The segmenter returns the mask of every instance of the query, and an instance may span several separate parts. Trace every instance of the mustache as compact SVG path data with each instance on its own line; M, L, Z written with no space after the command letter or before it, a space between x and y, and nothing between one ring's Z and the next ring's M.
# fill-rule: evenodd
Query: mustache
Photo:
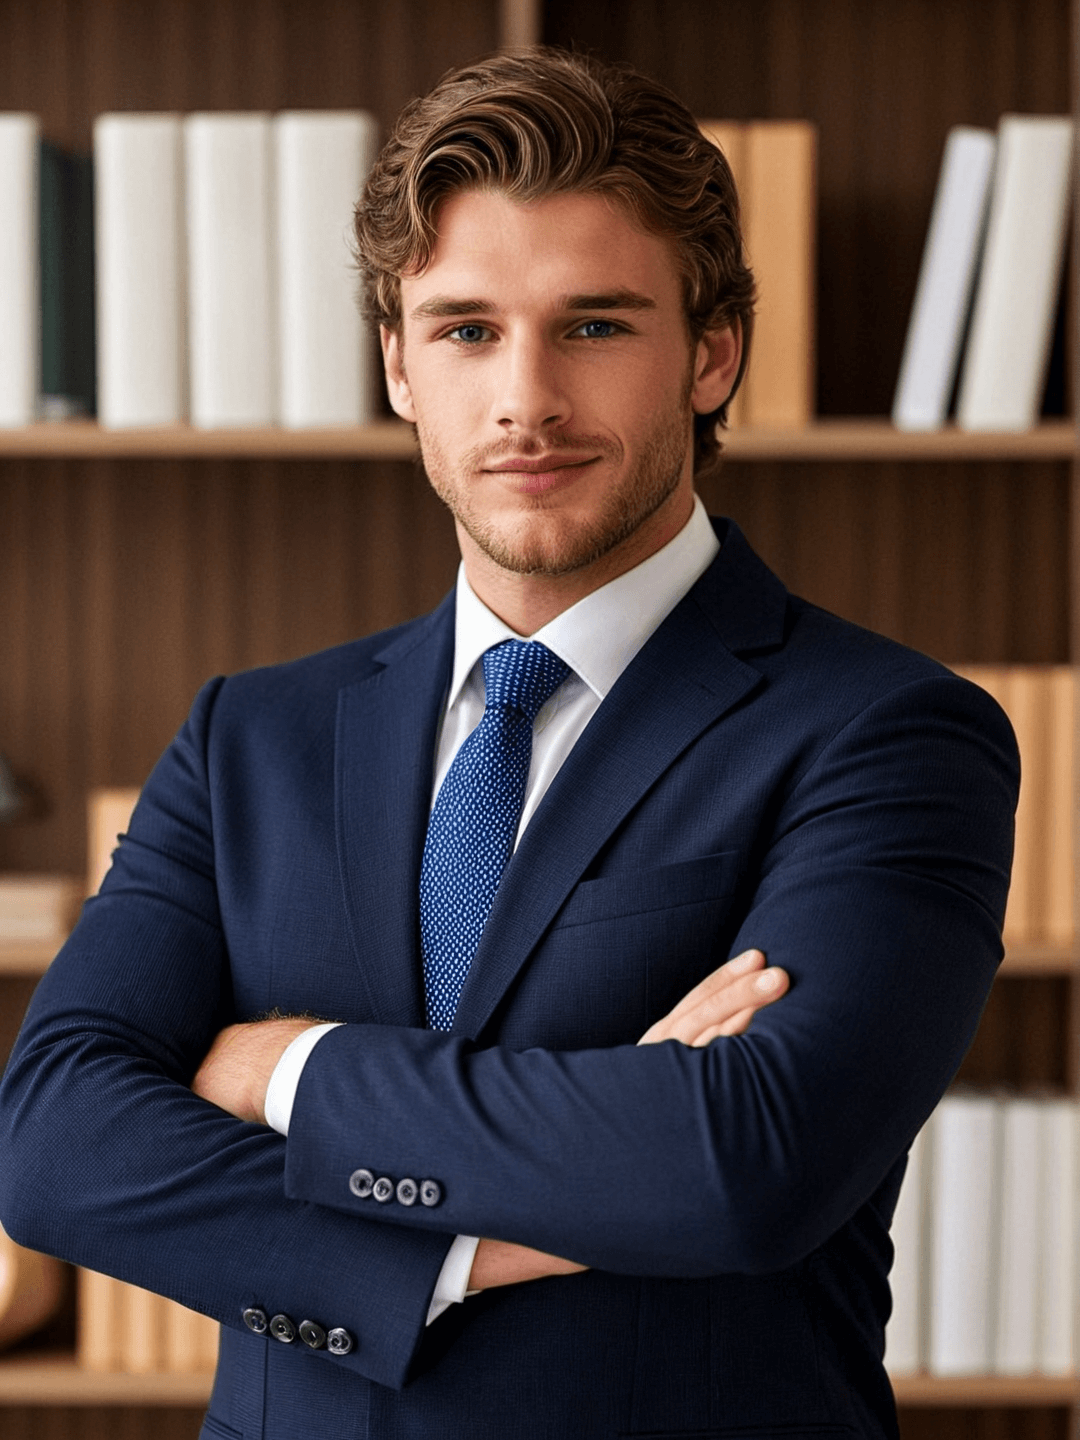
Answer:
M528 460L568 453L594 452L607 458L619 458L623 448L606 435L564 432L557 437L546 438L514 439L473 447L463 457L469 469L482 469L492 464L512 458Z

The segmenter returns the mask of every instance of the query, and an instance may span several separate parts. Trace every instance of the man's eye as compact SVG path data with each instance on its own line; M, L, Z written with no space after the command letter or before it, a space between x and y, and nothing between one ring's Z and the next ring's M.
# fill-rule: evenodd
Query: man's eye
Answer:
M591 320L582 323L578 328L579 332L583 334L585 338L606 338L618 332L618 328L613 321L606 320Z
M449 338L457 340L468 345L477 343L485 339L489 333L486 327L476 324L464 324L449 332Z

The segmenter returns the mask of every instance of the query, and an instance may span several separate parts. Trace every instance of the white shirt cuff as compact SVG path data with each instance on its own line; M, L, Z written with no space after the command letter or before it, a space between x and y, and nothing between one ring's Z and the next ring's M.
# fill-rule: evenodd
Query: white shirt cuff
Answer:
M429 1325L452 1304L461 1302L469 1292L467 1287L480 1237L459 1236L454 1239L446 1256L436 1283L425 1324Z
M297 1089L304 1066L319 1040L341 1022L328 1022L305 1029L289 1045L280 1058L271 1076L265 1096L264 1109L267 1125L287 1137Z

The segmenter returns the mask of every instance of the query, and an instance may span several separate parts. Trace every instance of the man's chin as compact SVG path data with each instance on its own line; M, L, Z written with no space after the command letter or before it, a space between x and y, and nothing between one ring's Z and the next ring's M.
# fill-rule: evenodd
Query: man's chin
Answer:
M568 524L563 520L557 523L538 523L534 515L528 524L516 527L474 526L462 520L462 526L478 549L499 568L511 573L523 575L540 575L554 578L575 573L597 562L622 543L626 536L621 530L600 532Z

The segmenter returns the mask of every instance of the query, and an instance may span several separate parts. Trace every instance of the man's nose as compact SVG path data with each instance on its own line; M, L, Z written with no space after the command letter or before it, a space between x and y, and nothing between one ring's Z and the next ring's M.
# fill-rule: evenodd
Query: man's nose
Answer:
M572 407L559 358L550 345L535 337L521 337L506 342L493 402L495 420L504 429L534 432L566 424L570 419Z

